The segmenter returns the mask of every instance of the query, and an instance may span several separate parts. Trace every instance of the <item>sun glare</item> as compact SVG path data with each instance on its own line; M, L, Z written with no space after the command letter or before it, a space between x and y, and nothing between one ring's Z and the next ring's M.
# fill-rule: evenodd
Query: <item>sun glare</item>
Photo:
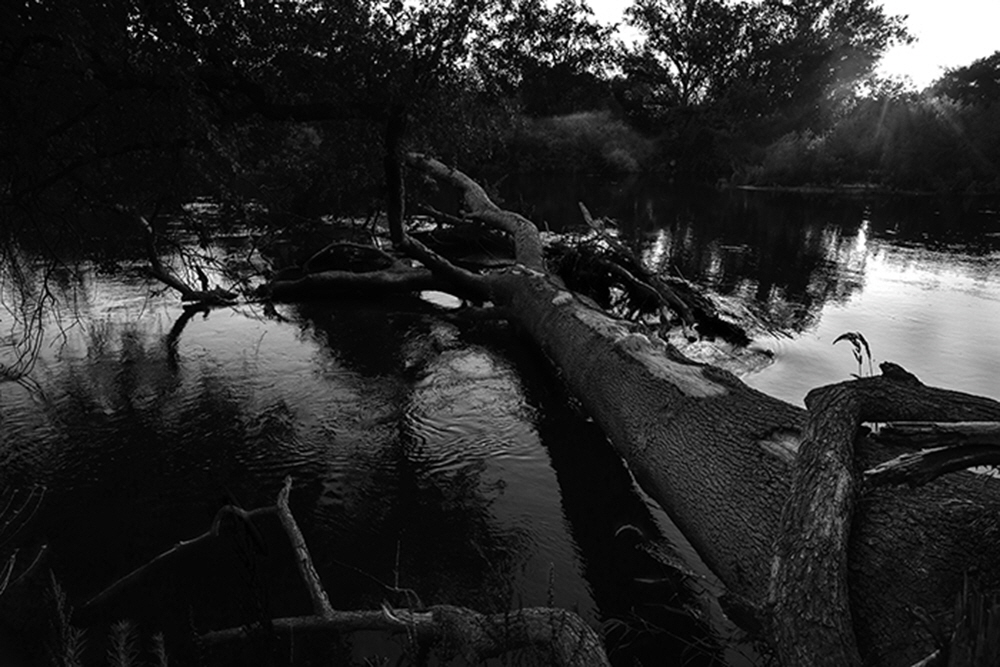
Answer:
M914 43L897 45L886 53L877 71L883 75L908 78L917 89L922 89L941 76L947 69L965 66L1000 49L1000 40L995 27L1000 24L1000 4L994 0L951 0L945 3L934 0L884 0L882 4L887 14L907 16L906 25L915 39Z

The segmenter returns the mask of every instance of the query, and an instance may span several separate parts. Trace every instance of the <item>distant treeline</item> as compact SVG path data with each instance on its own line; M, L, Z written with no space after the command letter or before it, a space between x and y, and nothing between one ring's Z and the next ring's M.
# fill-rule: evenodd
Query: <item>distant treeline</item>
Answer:
M727 115L725 107L706 105L665 109L655 121L620 107L610 95L602 109L540 118L523 118L510 133L506 168L524 171L584 171L600 173L652 171L703 181L724 181L730 184L785 187L864 187L913 192L1000 193L1000 51L964 67L951 70L923 91L915 91L901 82L866 76L816 102L824 107L811 122L787 129L787 118L748 118L739 114Z
M922 92L905 91L888 85L856 95L825 127L786 134L767 146L761 159L733 175L742 182L796 186L870 184L901 190L971 193L1000 193L1000 50L989 57L951 71Z

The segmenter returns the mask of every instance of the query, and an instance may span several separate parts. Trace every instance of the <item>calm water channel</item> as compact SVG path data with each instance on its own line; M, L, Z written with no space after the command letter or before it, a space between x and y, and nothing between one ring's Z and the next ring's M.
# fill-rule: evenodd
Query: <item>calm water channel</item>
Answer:
M277 314L250 307L218 310L177 324L183 313L172 294L154 293L138 272L102 272L97 265L62 282L78 303L52 314L34 377L35 390L0 384L0 487L7 496L44 485L44 500L27 528L0 549L46 541L55 574L77 607L112 581L176 543L205 531L220 505L235 500L246 508L272 504L286 474L296 479L291 502L336 608L351 609L406 603L390 587L412 589L424 604L451 602L490 612L547 603L570 608L607 633L614 663L668 657L657 664L746 664L749 647L726 647L725 628L704 592L713 584L698 577L678 577L634 549L638 534L657 540L703 575L665 515L649 503L537 354L503 324L446 319L419 300L347 301L278 307ZM858 370L847 344L830 345L844 331L862 331L876 359L898 362L928 383L1000 398L1000 213L987 202L931 199L865 199L686 190L641 181L616 184L534 182L501 184L506 203L555 228L577 223L576 200L619 222L621 232L653 266L673 270L752 310L768 328L753 344L774 354L774 363L745 379L752 385L796 403L814 386L845 379ZM197 661L196 632L309 612L279 529L263 525L264 551L244 540L220 540L152 571L139 583L81 618L91 627L89 643L96 655L111 621L134 619L147 645L152 632L163 629L173 665ZM295 664L360 664L400 656L405 642L369 632L336 645L296 638ZM289 664L294 653L286 646L271 654L265 642L252 650L260 664Z

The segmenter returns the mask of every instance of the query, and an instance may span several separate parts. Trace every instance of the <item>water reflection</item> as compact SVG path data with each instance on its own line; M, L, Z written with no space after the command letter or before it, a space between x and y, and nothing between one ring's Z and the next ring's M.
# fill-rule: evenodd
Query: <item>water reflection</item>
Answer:
M490 611L550 602L578 610L593 621L596 612L560 509L558 489L534 424L540 409L526 403L520 379L510 362L487 347L503 330L471 342L460 329L420 311L382 304L343 304L331 307L311 305L284 313L288 323L269 322L234 311L216 311L204 317L154 306L126 324L102 319L41 359L40 395L4 390L3 485L45 484L51 489L30 538L49 542L58 560L56 570L65 587L81 599L177 541L204 531L221 502L234 498L246 507L271 503L285 473L298 479L293 504L337 607L377 607L395 585L416 590L424 603L451 602ZM263 615L304 613L307 607L289 564L272 544L271 554L248 569L246 554L218 547L166 569L89 619L99 626L125 614L150 628L165 628L182 658L189 650L190 622L203 629L256 621ZM348 657L389 652L385 637L364 637L346 647ZM187 318L183 331L165 318L169 315ZM271 529L268 541L280 544L281 536Z
M507 199L556 230L582 224L576 202L584 201L594 214L615 219L624 237L654 267L675 273L753 306L783 332L801 332L816 324L823 307L845 303L865 289L867 263L878 248L918 247L946 254L940 258L927 258L933 263L950 264L965 255L984 256L1000 251L1000 213L991 201L948 197L852 197L712 189L695 185L675 185L657 177L635 177L619 182L577 176L505 181L502 188Z
M999 397L1000 357L993 352L1000 337L1000 206L993 200L952 197L914 197L844 196L723 190L673 185L656 178L635 178L616 183L578 177L505 183L504 188L520 192L530 211L556 228L580 224L575 201L585 201L595 215L616 219L624 236L650 264L708 286L758 315L766 326L755 332L756 345L773 353L774 364L748 379L754 386L796 403L814 386L845 380L856 369L848 352L830 346L840 333L860 330L870 341L877 361L891 360L908 367L927 383Z

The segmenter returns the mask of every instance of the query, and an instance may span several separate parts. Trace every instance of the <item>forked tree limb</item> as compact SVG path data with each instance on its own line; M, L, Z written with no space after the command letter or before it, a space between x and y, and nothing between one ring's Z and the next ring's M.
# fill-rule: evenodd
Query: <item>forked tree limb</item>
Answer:
M847 579L848 542L855 503L862 478L855 462L854 446L861 422L928 420L941 421L1000 420L1000 403L989 399L926 386L898 366L884 362L881 376L813 389L806 398L809 415L804 438L793 467L792 488L782 514L782 524L773 564L769 598L774 610L775 643L784 666L844 666L862 664L854 635Z
M465 225L470 223L471 221L460 217L443 212L431 206L425 204L419 207L421 211L435 219L439 224L443 223L451 225Z
M518 214L502 209L493 202L481 186L465 174L433 158L418 153L410 153L405 157L408 164L442 181L450 183L462 192L465 209L463 213L468 217L511 235L514 239L517 261L529 269L540 271L545 271L543 247L537 228L532 222Z
M461 607L442 605L419 611L391 608L384 605L381 611L337 611L333 609L316 571L308 547L289 506L292 479L288 475L277 498L277 513L295 552L299 572L312 600L314 612L312 616L272 620L272 626L276 631L292 633L307 630L324 630L340 632L356 630L383 630L408 633L444 643L449 651L460 654L472 663L522 648L533 647L550 650L553 665L605 667L609 665L600 637L576 614L560 609L538 608L523 609L489 616ZM235 640L245 635L241 627L204 634L201 639L209 644Z

